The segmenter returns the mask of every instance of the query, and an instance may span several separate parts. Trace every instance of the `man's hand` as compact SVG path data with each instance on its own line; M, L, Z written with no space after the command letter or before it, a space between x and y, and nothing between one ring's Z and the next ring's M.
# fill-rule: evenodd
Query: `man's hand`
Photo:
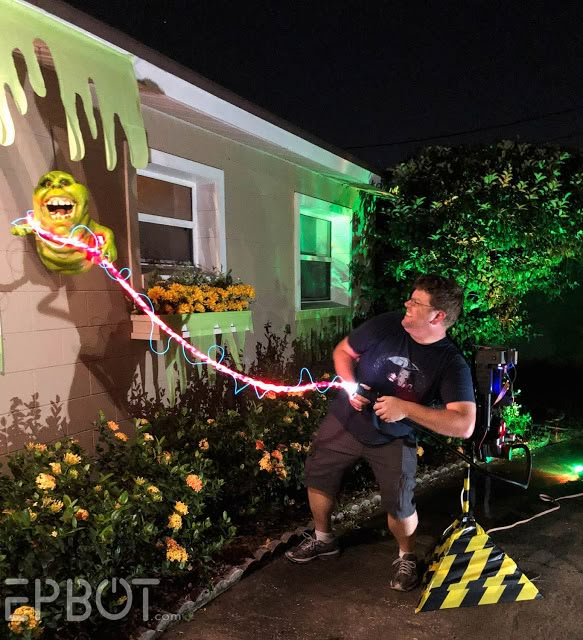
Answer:
M373 407L374 412L382 421L389 422L395 422L404 419L407 415L404 410L404 406L403 401L398 398L390 396L381 396L375 403Z
M358 411L362 411L366 406L370 404L370 400L365 397L355 393L350 395L349 396L349 401L351 405L354 409ZM371 389L366 385L360 385L366 389Z

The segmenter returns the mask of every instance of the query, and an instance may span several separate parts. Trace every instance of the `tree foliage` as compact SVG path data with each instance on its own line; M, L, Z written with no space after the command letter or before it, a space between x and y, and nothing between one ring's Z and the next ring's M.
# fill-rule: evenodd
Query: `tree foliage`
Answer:
M498 144L476 148L429 147L416 157L389 170L385 180L386 197L366 196L358 230L361 240L353 261L354 286L360 291L359 312L366 315L400 307L410 292L413 279L420 273L438 273L455 278L465 290L464 315L452 330L452 335L462 343L493 343L531 334L524 303L526 294L537 291L551 299L576 286L576 275L581 272L583 236L583 156L553 147L540 147L503 140Z

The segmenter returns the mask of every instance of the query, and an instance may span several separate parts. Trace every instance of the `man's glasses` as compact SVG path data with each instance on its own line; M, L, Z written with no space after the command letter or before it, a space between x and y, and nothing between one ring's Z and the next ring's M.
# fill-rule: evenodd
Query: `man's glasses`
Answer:
M412 297L411 297L405 302L408 302L415 306L433 308L433 305L422 303L418 300Z

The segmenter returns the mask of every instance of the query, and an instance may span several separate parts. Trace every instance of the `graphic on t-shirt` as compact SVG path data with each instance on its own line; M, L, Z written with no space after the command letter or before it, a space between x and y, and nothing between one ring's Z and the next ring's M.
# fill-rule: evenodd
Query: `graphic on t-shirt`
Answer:
M408 358L400 356L390 356L388 360L399 368L397 371L392 371L387 374L387 379L403 390L412 391L414 385L410 381L413 372L419 371L419 368L411 361Z

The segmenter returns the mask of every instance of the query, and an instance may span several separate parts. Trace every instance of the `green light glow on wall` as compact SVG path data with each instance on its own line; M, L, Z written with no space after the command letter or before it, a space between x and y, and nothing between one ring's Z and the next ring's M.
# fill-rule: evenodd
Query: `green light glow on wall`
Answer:
M19 79L13 56L14 49L19 50L25 61L31 86L38 96L45 97L46 89L40 66L35 54L35 40L42 40L51 52L59 85L61 99L66 115L70 155L73 161L80 161L85 155L85 146L76 109L76 98L80 96L92 137L97 139L98 131L95 118L91 85L94 90L100 115L105 145L106 164L109 171L116 167L117 159L115 140L115 116L117 115L124 130L129 146L131 163L137 168L144 168L148 162L148 150L145 130L139 103L139 95L131 58L59 21L48 14L13 0L0 0L0 134L0 145L9 146L15 141L15 126L7 103L6 87L10 90L19 112L25 115L28 107L26 95Z

